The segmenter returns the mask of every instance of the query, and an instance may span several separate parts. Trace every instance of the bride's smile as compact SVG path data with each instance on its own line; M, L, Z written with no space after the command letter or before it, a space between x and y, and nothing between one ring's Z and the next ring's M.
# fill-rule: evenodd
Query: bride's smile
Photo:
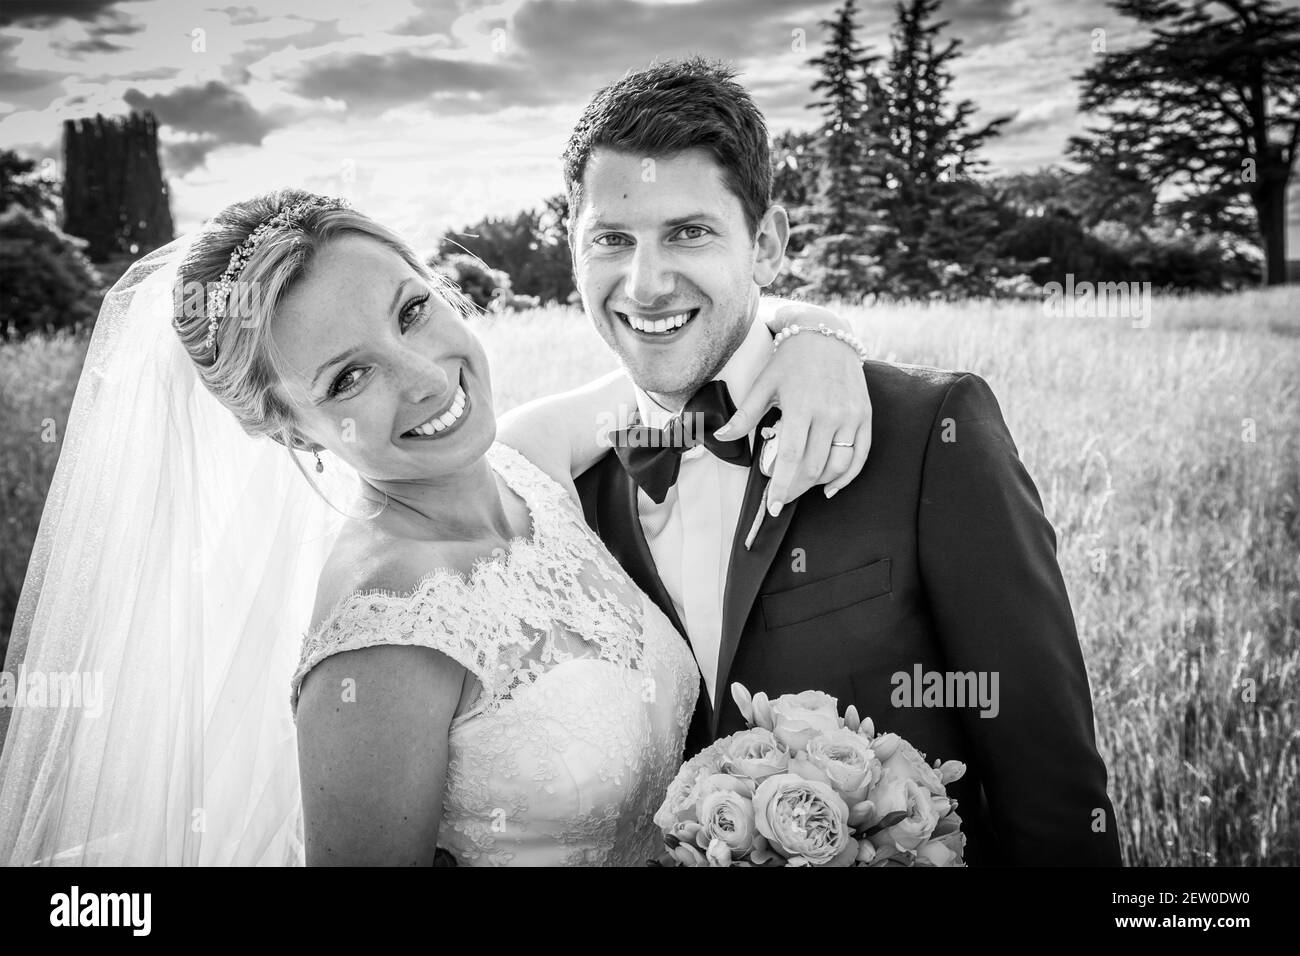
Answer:
M458 385L455 393L446 409L426 419L419 424L401 434L398 438L406 440L426 440L444 437L455 429L468 415L469 400L463 385L458 375Z

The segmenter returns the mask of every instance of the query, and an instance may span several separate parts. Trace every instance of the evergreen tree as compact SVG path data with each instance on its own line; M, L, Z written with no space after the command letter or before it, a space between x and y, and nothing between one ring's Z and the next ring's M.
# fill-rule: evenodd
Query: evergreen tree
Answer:
M883 84L889 100L883 121L888 142L886 181L889 189L884 208L890 223L897 231L897 241L883 262L891 291L905 296L993 294L999 276L1018 271L1017 264L999 259L987 239L997 228L997 203L975 177L985 167L977 152L1010 117L1002 117L976 129L971 123L976 107L969 99L951 103L952 61L957 57L961 40L941 41L940 34L949 22L933 20L941 0L903 0L896 5L896 20L891 36L892 51Z
M812 203L816 200L821 169L821 160L817 150L817 133L787 131L773 138L771 149L772 171L772 201L783 206L790 218L792 225L788 252L796 256L807 244L801 235L811 228L808 224Z
M820 24L831 33L824 53L809 62L822 74L812 87L822 97L811 106L822 111L823 121L815 137L819 173L807 212L806 235L811 237L795 262L794 271L806 282L801 290L820 296L857 297L876 288L882 276L876 252L888 231L879 210L884 171L882 128L885 101L872 69L880 58L868 54L857 39L856 0L846 0L831 19Z

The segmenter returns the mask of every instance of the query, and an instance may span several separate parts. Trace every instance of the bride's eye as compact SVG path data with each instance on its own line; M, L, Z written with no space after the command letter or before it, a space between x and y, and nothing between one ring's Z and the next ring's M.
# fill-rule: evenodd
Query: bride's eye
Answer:
M431 297L427 294L408 303L402 312L401 321L401 327L403 332L410 328L413 324L421 318Z
M364 369L356 366L345 369L331 384L327 395L332 398L345 394L354 390L360 382Z

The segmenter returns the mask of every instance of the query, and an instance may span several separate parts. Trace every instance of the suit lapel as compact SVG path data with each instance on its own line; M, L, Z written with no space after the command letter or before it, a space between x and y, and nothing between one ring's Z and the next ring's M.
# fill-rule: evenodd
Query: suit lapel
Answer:
M607 547L640 588L647 593L689 644L689 637L677 613L671 597L659 576L639 519L637 486L615 458L609 472L610 480L608 505L604 518L605 532L602 536Z
M744 542L759 507L768 478L761 473L759 465L763 443L762 430L772 425L779 417L779 409L773 408L764 417L756 430L753 459L732 547L723 599L722 628L717 676L718 705L713 710L710 733L715 738L723 702L729 694L729 675L745 623L748 618L760 587L780 547L798 504L797 500L785 504L778 517L765 516L751 549L745 550ZM756 693L763 688L749 688Z
M671 597L659 576L639 519L638 488L616 458L610 455L608 495L601 517L601 536L611 553L633 580L658 606L690 647L690 639L677 613ZM683 759L688 759L710 742L709 733L715 722L712 708L702 675L699 680L697 704L688 728Z

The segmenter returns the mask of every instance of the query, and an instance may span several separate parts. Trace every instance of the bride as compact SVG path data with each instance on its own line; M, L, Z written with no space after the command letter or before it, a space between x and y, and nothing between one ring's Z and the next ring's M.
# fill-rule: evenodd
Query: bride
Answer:
M94 709L18 692L0 758L0 863L25 864L430 864L441 848L462 864L641 864L657 851L652 816L678 766L700 679L688 646L585 525L572 480L610 447L597 423L635 398L621 370L573 392L536 401L495 421L487 358L467 319L468 305L393 233L338 201L287 189L230 206L201 231L142 258L107 295L89 348L17 613L6 669L21 687L90 675L104 688ZM802 346L779 349L744 404L753 421L773 401L827 425L840 424L842 401L866 390L853 353L823 336L801 336ZM810 437L803 464L821 472L829 450ZM820 474L819 483L851 481L857 466ZM813 307L785 306L780 314L796 321Z

